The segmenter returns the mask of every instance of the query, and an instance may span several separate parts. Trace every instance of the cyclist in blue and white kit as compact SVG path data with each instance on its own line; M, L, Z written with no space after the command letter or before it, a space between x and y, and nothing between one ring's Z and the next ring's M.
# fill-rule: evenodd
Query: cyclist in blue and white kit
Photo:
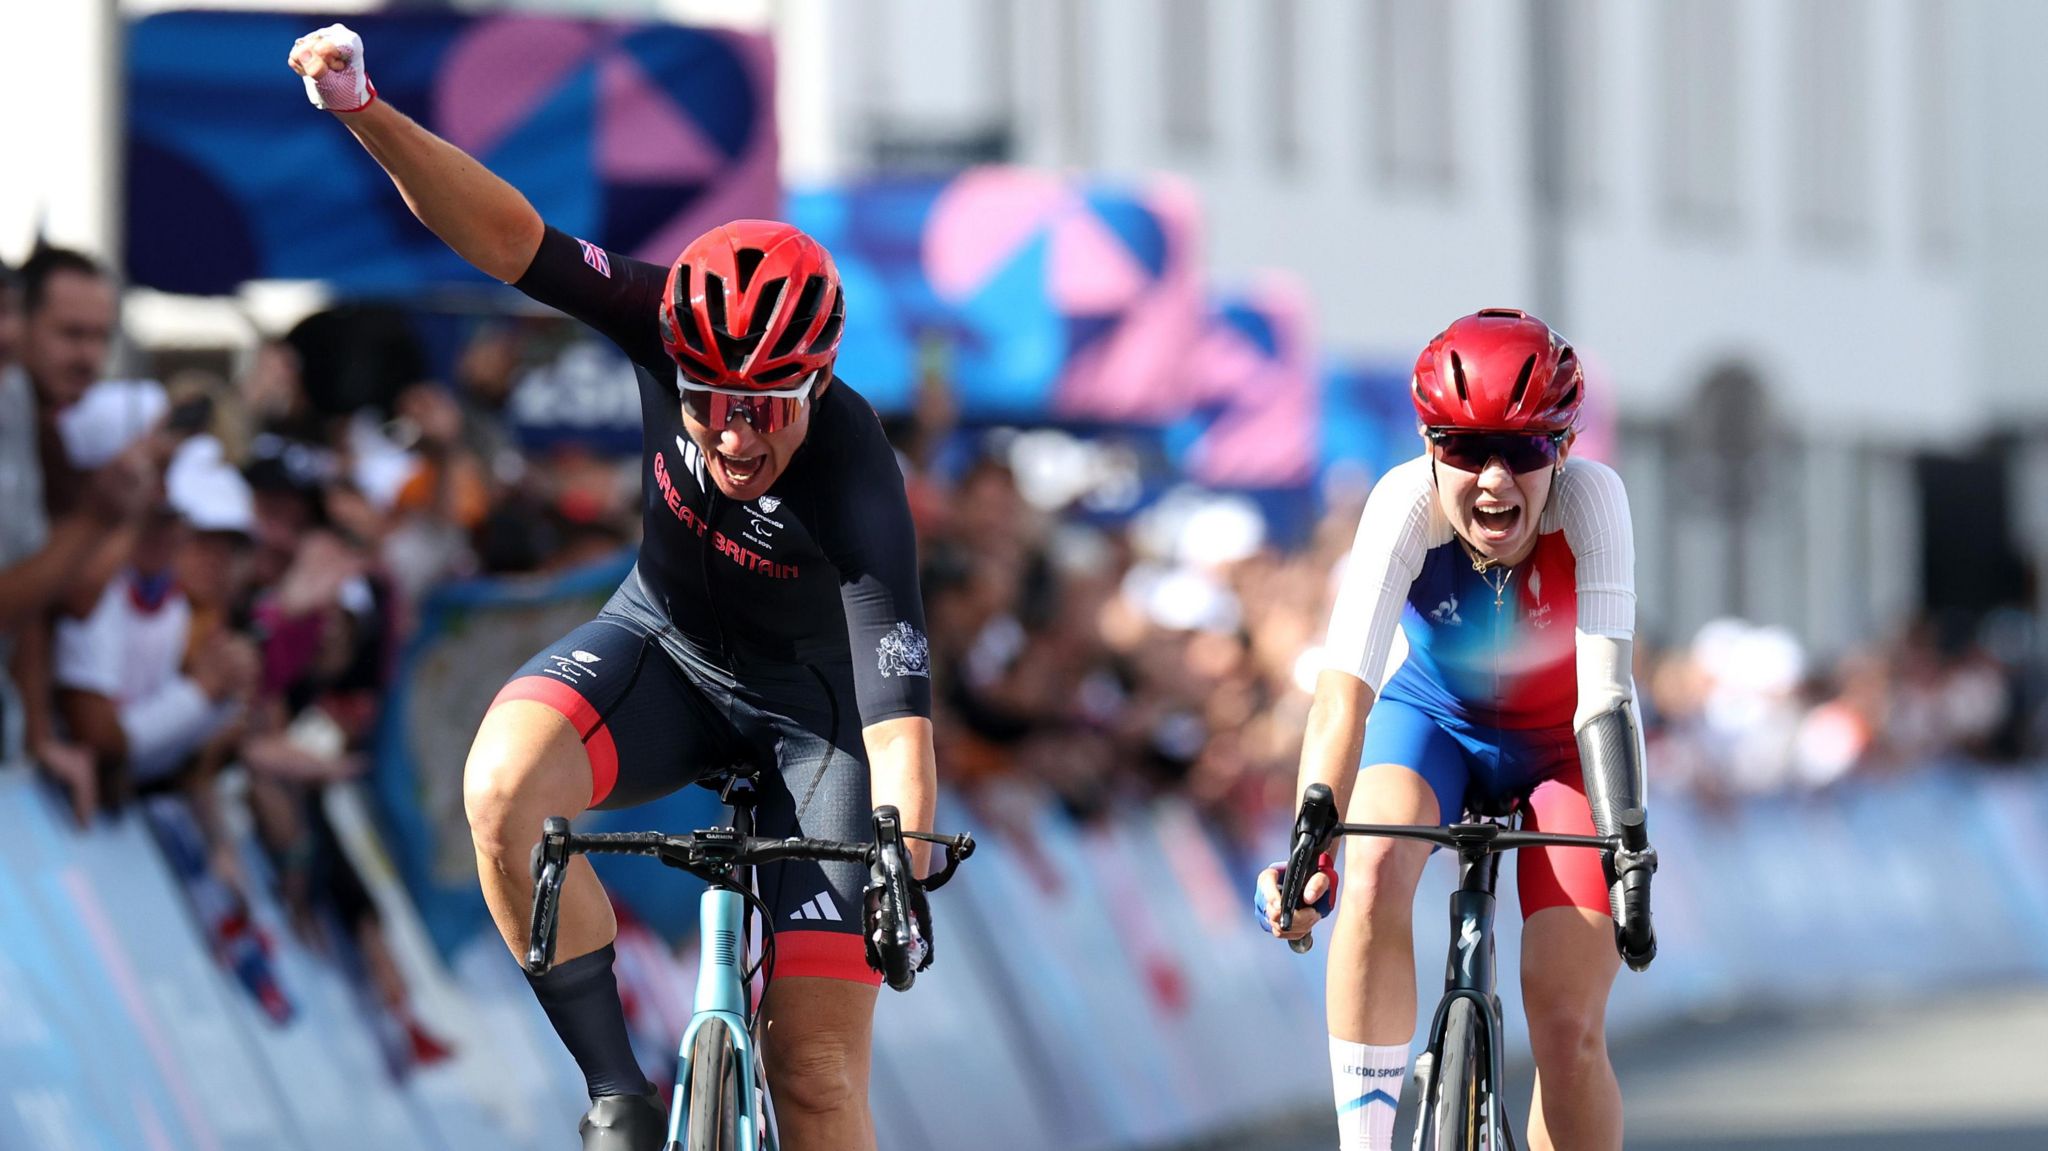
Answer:
M1612 833L1616 816L1644 800L1630 666L1635 607L1632 532L1622 480L1607 466L1569 457L1585 376L1571 346L1539 320L1519 311L1492 308L1456 321L1423 350L1411 388L1427 451L1386 474L1371 492L1336 602L1304 743L1299 783L1329 785L1350 822L1440 824L1521 799L1529 828L1562 833ZM1633 967L1646 965L1655 951L1648 924L1620 925L1599 853L1583 849L1522 850L1517 867L1523 916L1522 992L1538 1079L1528 1139L1533 1149L1619 1150L1622 1130L1620 1095L1604 1046L1604 1009L1622 951ZM1389 1151L1417 1013L1411 904L1429 845L1358 836L1347 840L1341 898L1327 860L1285 937L1298 938L1334 907L1327 985L1332 1069L1343 1151ZM1280 867L1258 877L1262 919L1276 935ZM1407 643L1398 670L1385 674L1397 632Z

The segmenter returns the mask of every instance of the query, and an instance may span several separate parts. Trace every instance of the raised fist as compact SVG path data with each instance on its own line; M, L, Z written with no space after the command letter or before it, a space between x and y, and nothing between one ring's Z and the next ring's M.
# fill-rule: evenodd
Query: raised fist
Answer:
M309 100L317 107L336 112L359 112L376 100L376 92L367 75L363 44L359 35L338 22L318 30L295 41L287 62L303 78Z

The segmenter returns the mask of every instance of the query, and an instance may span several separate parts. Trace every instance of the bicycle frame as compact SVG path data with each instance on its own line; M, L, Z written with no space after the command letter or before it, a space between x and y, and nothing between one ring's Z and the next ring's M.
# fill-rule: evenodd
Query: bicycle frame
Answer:
M751 959L748 902L737 890L713 884L700 896L700 949L692 1018L681 1037L668 1131L668 1146L683 1148L689 1107L690 1057L699 1031L709 1019L724 1022L739 1064L739 1081L751 1088L742 1091L739 1151L777 1151L779 1146L761 1060L750 1023L750 993L745 976ZM729 785L720 795L733 809L731 825L744 836L754 834L751 788L744 785ZM748 888L753 884L754 867L736 869L733 881Z
M740 1151L776 1151L778 1143L766 1106L767 1094L754 1037L748 1022L749 993L745 981L747 946L746 901L736 891L712 886L700 898L701 929L699 967L692 1020L682 1035L668 1137L671 1146L682 1146L689 1107L690 1055L698 1032L708 1019L725 1022L740 1065L740 1081L754 1088L742 1092Z
M1299 906L1317 854L1342 836L1361 835L1424 842L1458 851L1460 883L1450 899L1451 939L1445 974L1445 991L1434 1014L1429 1032L1430 1069L1419 1084L1426 1105L1441 1073L1450 1011L1461 1000L1469 1000L1485 1027L1486 1057L1476 1068L1477 1089L1484 1095L1483 1118L1490 1146L1498 1151L1514 1151L1516 1144L1500 1091L1505 1082L1503 1028L1496 982L1494 922L1500 853L1528 847L1572 847L1602 850L1610 861L1627 844L1624 835L1589 836L1523 831L1497 813L1484 813L1472 820L1439 827L1401 824L1350 824L1340 822L1330 788L1313 783L1305 791L1282 884L1279 926L1285 932ZM1435 1116L1427 1105L1417 1123L1417 1146L1436 1146ZM1640 841L1642 817L1638 809L1622 816L1623 827ZM1310 937L1305 934L1289 942L1298 953L1308 950Z
M1504 1151L1517 1151L1512 1126L1498 1089L1505 1082L1503 1022L1497 988L1494 924L1500 855L1484 846L1462 845L1460 850L1460 881L1450 900L1451 939L1447 960L1444 994L1436 1007L1426 1048L1431 1057L1431 1078L1441 1063L1447 1018L1451 1005L1460 999L1472 999L1486 1025L1488 1056L1482 1088L1485 1099L1486 1123L1493 1146ZM1419 1146L1433 1146L1435 1117L1426 1106L1417 1121ZM1421 1098L1428 1100L1432 1084L1427 1078L1419 1084Z

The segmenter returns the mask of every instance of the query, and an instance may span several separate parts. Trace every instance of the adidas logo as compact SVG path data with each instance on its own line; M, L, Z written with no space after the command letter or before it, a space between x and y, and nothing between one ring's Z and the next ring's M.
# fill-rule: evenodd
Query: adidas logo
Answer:
M842 921L842 915L828 892L821 893L792 913L791 918L795 920L817 920Z

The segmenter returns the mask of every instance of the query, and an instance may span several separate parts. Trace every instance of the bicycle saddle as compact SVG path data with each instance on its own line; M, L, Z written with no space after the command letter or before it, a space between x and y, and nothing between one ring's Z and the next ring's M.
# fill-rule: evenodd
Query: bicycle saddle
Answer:
M1476 790L1470 790L1466 798L1464 818L1468 820L1491 819L1507 821L1520 810L1523 796L1515 794L1501 796L1489 795Z
M757 788L763 769L758 763L736 762L713 769L695 781L696 785L707 789L716 794L725 794L727 788L734 783L743 783Z

